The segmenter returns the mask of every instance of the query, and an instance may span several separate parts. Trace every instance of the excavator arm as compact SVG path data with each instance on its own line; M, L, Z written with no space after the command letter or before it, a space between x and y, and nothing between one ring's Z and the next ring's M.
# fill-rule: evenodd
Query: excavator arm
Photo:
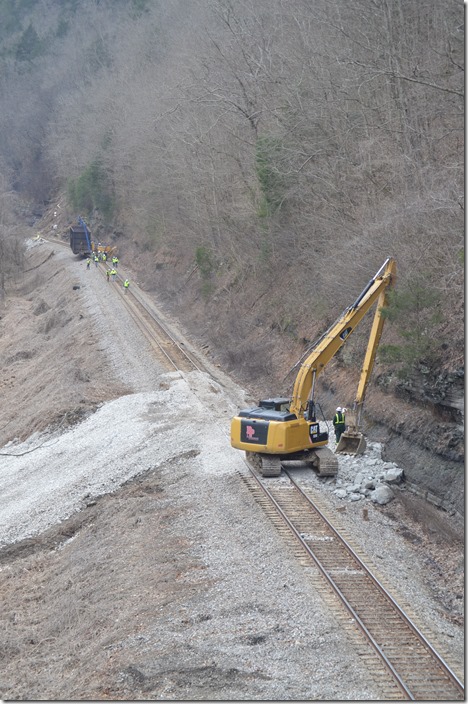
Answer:
M328 363L336 354L361 320L378 299L378 305L369 341L357 396L357 403L362 403L367 385L372 369L383 326L384 319L381 313L381 308L386 307L388 287L394 283L396 272L396 261L389 257L352 305L348 307L323 336L302 364L295 381L290 411L299 418L306 410L309 398L313 397L316 379Z
M366 352L363 364L359 383L354 405L354 410L356 414L356 426L359 426L362 408L364 401L366 391L373 368L376 355L383 329L385 319L382 311L388 306L388 287L380 295L378 301Z

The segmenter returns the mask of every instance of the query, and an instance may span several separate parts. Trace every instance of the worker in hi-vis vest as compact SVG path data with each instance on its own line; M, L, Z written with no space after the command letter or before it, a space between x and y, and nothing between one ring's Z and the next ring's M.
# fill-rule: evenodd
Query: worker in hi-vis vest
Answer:
M337 407L335 415L333 421L335 432L336 442L339 442L342 434L345 430L345 413L343 408Z

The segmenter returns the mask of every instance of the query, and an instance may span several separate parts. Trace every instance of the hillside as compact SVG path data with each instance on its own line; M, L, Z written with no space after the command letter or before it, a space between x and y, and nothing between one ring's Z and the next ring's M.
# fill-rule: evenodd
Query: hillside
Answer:
M396 259L398 276L366 401L363 426L370 448L366 460L380 467L392 462L404 471L405 481L390 505L361 510L361 502L343 501L334 492L335 485L309 477L385 581L415 613L418 621L461 672L463 667L464 363L464 6L452 0L255 0L2 0L0 7L0 364L2 481L0 572L2 638L0 696L6 699L144 699L375 700L382 696L372 665L365 660L237 476L238 453L229 446L226 433L230 417L246 399L291 394L297 362L365 286L389 255ZM32 238L66 239L78 216L85 218L95 239L115 246L130 278L208 359L222 383L195 374L180 380L156 366L139 334L103 283L64 247ZM352 408L371 322L365 319L320 378L316 398L326 419L339 404ZM340 456L340 482L354 476L357 467ZM224 539L228 525L231 554Z
M446 363L435 370L421 369L402 380L378 358L366 396L362 429L370 438L384 443L384 457L404 468L408 487L431 503L459 516L464 516L464 365L454 344L448 351ZM178 319L192 339L215 362L247 389L253 398L291 394L297 368L291 372L310 344L274 329L260 317L255 319L255 325L246 317L236 317L232 309L236 299L231 295L231 305L226 308L220 299L208 300L200 293L197 280L198 270L193 265L187 275L183 261L166 260L154 269L151 260L132 255L132 251L122 245L118 252L128 266L131 278L156 298L169 314ZM357 329L353 337L323 372L318 381L317 400L325 417L331 417L337 405L352 407L359 380L359 370L355 360L362 360L373 315L369 315ZM52 206L35 225L33 232L37 235L56 237L58 233L64 242L68 241L68 225L74 221L66 209ZM348 303L353 301L368 281L364 278ZM392 336L387 323L382 343ZM150 286L148 277L153 276L157 271L157 282Z

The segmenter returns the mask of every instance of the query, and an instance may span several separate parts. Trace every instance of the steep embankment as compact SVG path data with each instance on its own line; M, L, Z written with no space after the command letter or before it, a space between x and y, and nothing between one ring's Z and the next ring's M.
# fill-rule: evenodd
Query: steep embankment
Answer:
M434 395L434 401L426 397L425 387L407 386L406 392L398 387L391 392L381 389L379 374L367 396L364 429L367 436L384 443L383 458L395 462L405 470L406 483L416 493L432 503L449 511L455 511L462 516L464 512L464 448L462 411L459 407L463 400L463 368L452 372L441 373L439 385L441 396L437 402L437 386L431 387ZM346 389L346 398L352 398L349 375L345 370L336 368L332 388L328 384L327 392L335 399L339 389ZM447 392L442 396L443 386Z

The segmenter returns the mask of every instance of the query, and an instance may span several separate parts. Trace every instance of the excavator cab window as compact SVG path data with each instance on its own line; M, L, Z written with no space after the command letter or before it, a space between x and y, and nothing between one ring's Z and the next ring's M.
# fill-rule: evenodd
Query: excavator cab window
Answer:
M278 411L282 412L289 411L289 407L291 402L289 398L278 397L276 398L265 399L258 402L260 407Z
M340 333L339 337L344 341L352 331L352 327L347 327Z

